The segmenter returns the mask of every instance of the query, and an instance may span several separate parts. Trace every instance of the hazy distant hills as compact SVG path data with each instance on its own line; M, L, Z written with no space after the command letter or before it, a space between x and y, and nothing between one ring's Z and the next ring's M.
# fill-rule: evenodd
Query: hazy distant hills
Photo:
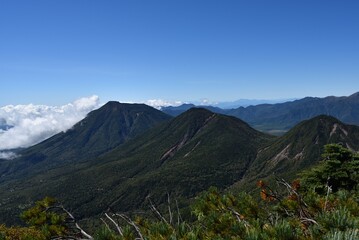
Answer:
M323 114L333 116L346 123L359 125L359 93L356 93L348 97L335 97L317 98L309 97L290 102L275 104L269 104L253 106L231 110L228 114L238 117L249 123L254 127L258 129L267 130L275 129L288 130L296 124L304 120Z
M273 104L286 102L291 101L297 100L294 98L290 98L292 99L273 99L269 100L261 99L240 99L235 101L229 102L221 102L211 105L219 108L227 109L231 109L241 107L245 107L253 105L266 104Z
M232 187L239 189L254 188L254 181L260 178L265 178L274 173L294 179L296 173L318 162L324 145L328 143L340 143L355 150L359 150L359 127L345 124L332 117L321 115L302 122L280 137L275 137L255 130L245 122L235 117L214 113L206 109L192 108L172 119L168 115L144 105L110 102L101 108L89 114L87 118L75 125L73 129L55 136L22 152L22 157L14 160L9 164L0 163L0 221L10 223L16 221L18 214L36 200L48 195L58 198L78 216L82 218L93 217L104 211L133 211L141 207L145 208L147 196L160 203L165 202L167 193L177 199L188 199L211 186L216 186L221 189Z
M356 93L347 97L333 97L333 96L322 98L309 97L298 100L283 103L271 104L263 104L245 107L241 107L234 109L223 109L205 106L203 107L215 112L237 117L245 121L258 130L280 135L291 128L295 125L300 122L322 114L334 116L345 123L359 125L359 93ZM175 116L191 107L188 103L187 105L176 107L168 107L161 109L166 113Z

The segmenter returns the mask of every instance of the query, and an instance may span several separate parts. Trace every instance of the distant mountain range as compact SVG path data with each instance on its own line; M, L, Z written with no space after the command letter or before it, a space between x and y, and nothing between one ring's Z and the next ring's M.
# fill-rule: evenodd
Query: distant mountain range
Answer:
M116 102L110 102L99 109L92 112L67 132L58 134L44 142L19 152L22 156L11 161L0 162L0 221L10 224L15 223L19 213L36 201L46 196L52 196L58 198L80 218L97 218L104 211L116 211L123 212L146 208L148 196L160 204L167 200L167 193L180 202L180 206L186 206L187 201L210 186L216 186L221 189L253 189L255 180L268 178L272 173L291 179L300 171L319 162L323 146L328 143L339 143L356 151L359 151L359 126L345 124L331 116L321 115L301 122L281 137L277 137L255 130L245 122L235 117L216 113L202 108L192 108L173 118L160 111L141 104L123 104ZM358 96L353 95L347 98L301 99L299 103L307 101L310 110L314 103L332 100L334 107L339 103L345 104L338 111L347 106L348 99L354 101Z
M262 104L273 104L286 102L291 101L297 100L294 98L290 99L273 99L269 100L261 99L240 99L235 101L221 102L213 104L210 105L216 107L217 107L225 109L229 109L241 107L244 107Z
M274 104L262 104L253 106L234 108L236 109L223 109L211 106L200 106L214 112L237 117L249 123L253 128L273 134L280 135L287 131L295 125L300 122L322 114L334 116L345 123L359 125L359 91L347 97L337 97L331 96L323 98L308 97L298 100ZM177 116L195 105L187 104L176 107L166 107L162 108L162 111L173 116Z

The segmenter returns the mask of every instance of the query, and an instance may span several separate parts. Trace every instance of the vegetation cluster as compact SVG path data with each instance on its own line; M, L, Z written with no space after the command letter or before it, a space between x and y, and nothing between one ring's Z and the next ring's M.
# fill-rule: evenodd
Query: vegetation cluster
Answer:
M322 162L317 165L301 173L299 178L290 184L283 179L277 177L275 186L270 186L260 179L257 183L259 197L250 195L243 192L236 195L229 192L222 192L213 187L199 195L191 206L193 218L182 219L177 203L174 208L169 201L166 213L161 213L151 202L152 217L139 216L131 218L123 214L113 213L105 213L102 219L103 226L89 234L80 227L71 213L53 199L47 197L25 212L21 216L28 226L24 227L12 227L0 226L0 240L71 239L127 240L134 239L181 239L185 240L206 239L245 239L249 240L260 239L281 239L285 240L318 239L359 239L359 155L337 144L330 144L325 146Z

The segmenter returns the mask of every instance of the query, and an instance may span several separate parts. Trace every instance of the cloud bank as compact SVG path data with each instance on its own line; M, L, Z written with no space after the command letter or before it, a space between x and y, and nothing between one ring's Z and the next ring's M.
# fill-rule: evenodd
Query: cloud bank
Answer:
M153 107L157 109L161 109L161 107L176 106L178 106L183 104L186 102L178 101L170 101L159 99L150 99L152 100L148 100L145 102L144 103L149 106Z
M1 152L0 150L0 159L12 160L13 159L17 157L17 154L16 154L12 152Z
M71 103L61 106L57 106L35 105L31 104L27 105L8 105L0 108L0 118L3 125L5 124L12 127L8 129L0 131L0 150L13 149L23 147L28 147L44 140L59 132L64 131L70 128L76 123L81 120L91 111L99 107L100 106L99 97L96 95L79 99ZM0 158L6 156L5 153L1 153Z
M153 107L157 109L161 109L162 107L175 106L179 106L183 104L191 103L198 106L210 106L208 105L214 106L218 104L218 102L214 102L207 99L202 99L199 101L189 101L191 102L185 101L172 101L160 99L151 99L144 102L141 102L149 106Z

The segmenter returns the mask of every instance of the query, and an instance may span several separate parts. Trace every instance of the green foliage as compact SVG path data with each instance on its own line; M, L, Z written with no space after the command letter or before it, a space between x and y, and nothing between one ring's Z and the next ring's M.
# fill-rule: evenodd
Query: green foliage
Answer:
M296 180L290 184L282 179L277 178L277 187L273 188L263 181L257 183L260 200L243 192L236 195L229 192L224 193L214 187L199 195L191 207L194 219L182 220L179 213L175 214L171 211L170 201L168 201L168 214L163 215L151 204L152 209L157 218L143 217L137 217L133 220L122 214L115 214L106 216L110 221L95 232L94 239L99 240L132 240L136 239L155 240L230 240L234 239L257 240L302 240L329 239L334 240L359 239L359 210L358 191L356 178L358 174L357 163L358 159L357 155L339 145L330 144L326 146L323 156L324 160L314 167L304 173L302 179ZM7 228L0 225L0 240L16 239L23 240L43 239L55 236L65 236L68 230L65 220L65 216L51 210L56 203L55 199L45 198L23 213L22 217L30 227L26 228ZM329 183L333 184L333 191L327 191ZM334 180L329 182L328 178ZM177 217L177 221L173 220ZM23 237L27 234L27 238Z
M359 235L359 230L357 229L348 229L350 230L342 231L332 231L327 234L322 238L325 240L357 240Z
M45 240L46 238L44 234L40 231L32 227L12 227L8 228L3 225L0 225L0 240Z
M136 222L138 229L146 239L256 239L272 240L277 239L287 240L322 239L359 239L359 206L357 190L341 178L335 192L315 191L311 187L303 186L303 181L297 180L290 184L281 179L277 179L277 183L282 189L272 189L262 181L258 182L260 196L262 200L258 201L246 193L241 193L235 196L231 193L221 193L217 188L211 188L197 197L196 201L192 206L192 211L197 220L190 222L182 222L177 225L171 224L163 219L158 221L147 219L138 218ZM323 156L328 159L309 171L317 173L318 167L332 160L339 161L343 164L335 168L329 168L331 176L337 176L337 172L345 170L346 165L357 159L353 153L337 145L328 145ZM309 170L303 175L308 176ZM356 174L355 170L350 174ZM324 180L321 184L327 184Z
M55 205L57 203L55 199L47 197L42 200L35 203L35 206L29 209L21 214L21 218L30 226L42 232L44 236L48 237L55 236L61 236L65 234L67 230L65 223L65 215L57 213L51 210Z
M325 146L325 150L323 155L323 160L316 166L310 169L302 174L302 179L303 185L308 188L312 188L316 191L322 193L322 194L326 192L328 187L335 192L341 189L352 190L358 186L359 182L359 159L358 155L343 147L337 144L329 144Z
M205 238L212 239L221 237L226 239L236 236L243 236L245 233L250 223L257 225L257 219L261 213L257 203L248 195L242 193L240 196L236 197L230 193L222 195L216 188L212 188L207 192L206 192L199 197L193 207L193 212L197 218L198 222L205 230L202 234Z
M124 239L115 233L115 232L108 228L104 226L103 226L97 230L94 236L95 239L98 240L117 240Z

